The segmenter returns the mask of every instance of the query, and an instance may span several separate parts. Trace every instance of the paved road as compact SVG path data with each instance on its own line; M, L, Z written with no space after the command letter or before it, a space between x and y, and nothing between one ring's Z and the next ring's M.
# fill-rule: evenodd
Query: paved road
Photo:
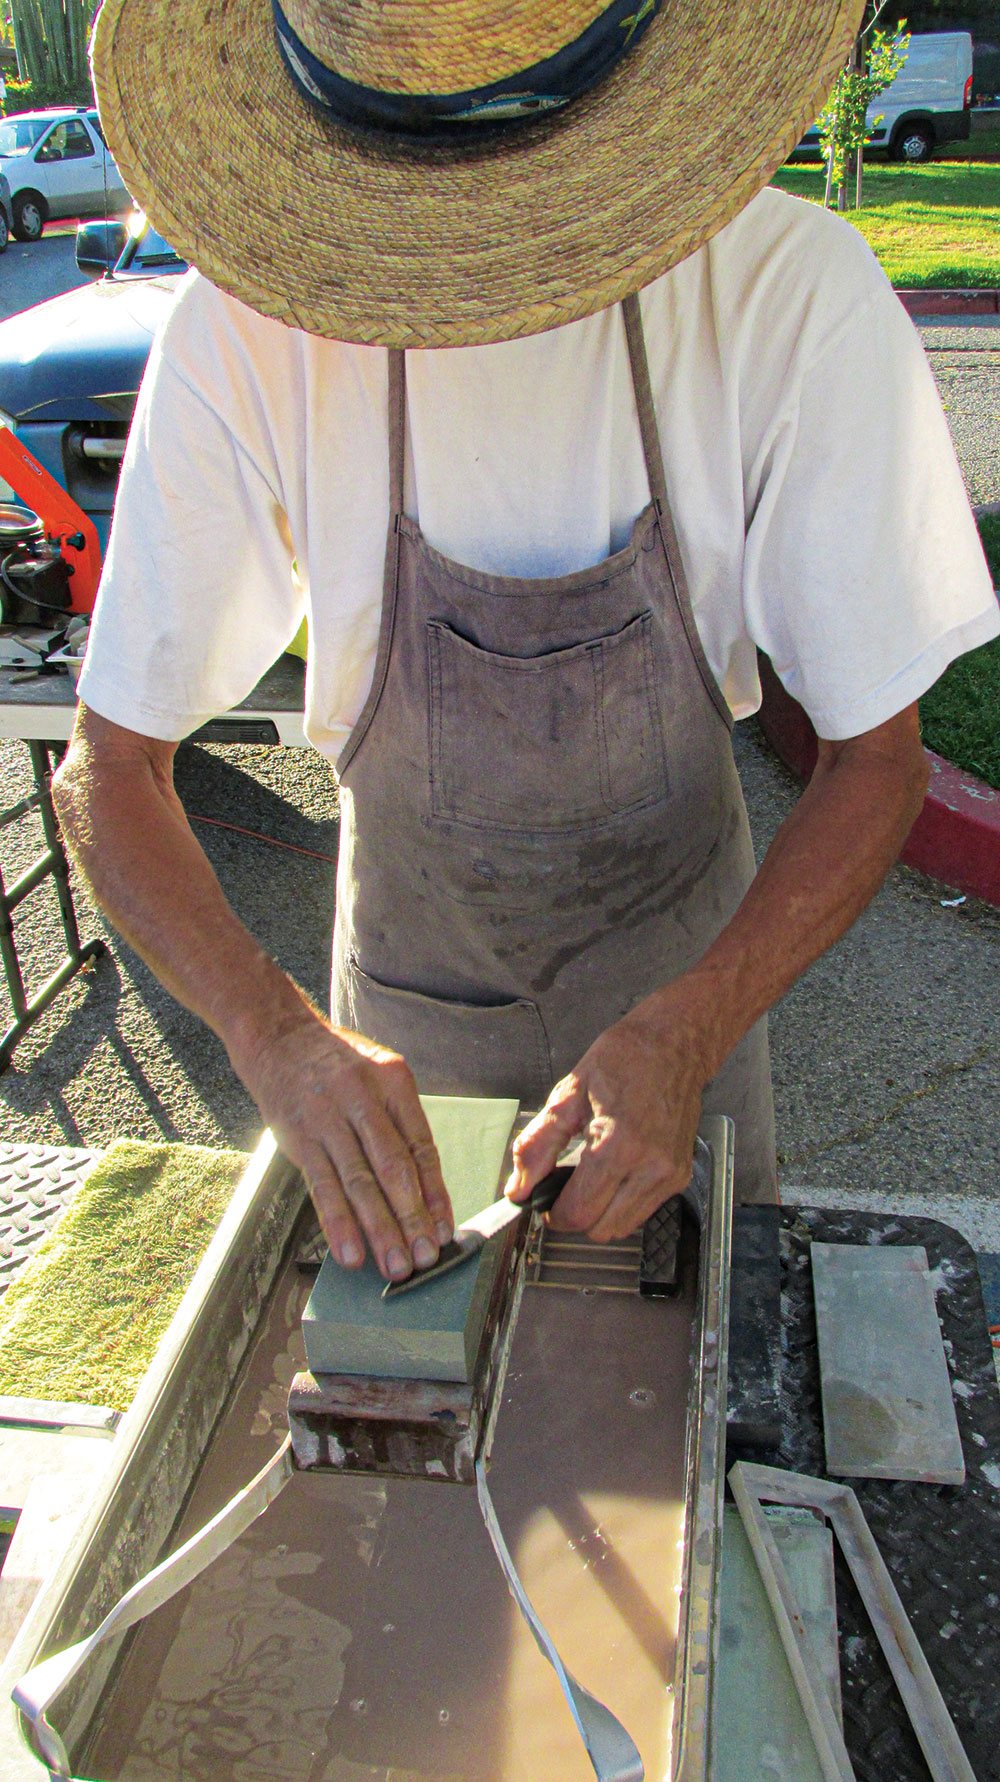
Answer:
M5 318L48 298L89 282L77 269L75 261L75 231L69 230L64 233L47 232L38 243L19 243L12 238L5 254L0 257L0 318Z
M969 319L956 327L952 318L920 321L920 330L947 414L972 503L984 504L1000 502L1000 315Z
M938 1211L985 1251L1000 1252L1000 1214L995 1196L997 1109L1000 1104L1000 913L971 899L951 908L948 890L900 867L852 933L788 995L771 1020L782 1183L791 1198ZM250 1146L259 1125L217 1042L168 998L127 947L110 935L111 954L60 998L18 1050L13 1067L0 1081L0 1132L5 1138L101 1146L120 1134ZM336 801L332 778L320 759L307 751L186 747L179 756L178 786L188 811L257 832L262 841L226 828L197 827L230 900L262 941L320 1002L328 984L334 877L336 843ZM924 326L973 499L997 500L997 328ZM737 753L758 850L763 849L796 792L753 723L738 727ZM36 287L21 280L75 279L71 248L48 240L0 259L0 287L7 298ZM46 889L35 894L18 926L33 986L52 968L60 938L53 900ZM0 804L9 804L26 789L24 749L0 744ZM29 859L33 824L25 837L5 839L4 872L10 877ZM102 928L81 892L82 921L88 933Z

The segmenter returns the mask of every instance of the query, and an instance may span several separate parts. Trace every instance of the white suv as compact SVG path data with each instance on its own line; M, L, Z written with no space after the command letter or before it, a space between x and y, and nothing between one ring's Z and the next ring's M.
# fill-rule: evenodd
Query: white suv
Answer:
M72 110L62 108L14 114L0 119L0 168L10 184L14 236L20 241L34 241L40 238L45 223L49 218L103 216L130 208L131 200L103 138L97 112L89 107Z

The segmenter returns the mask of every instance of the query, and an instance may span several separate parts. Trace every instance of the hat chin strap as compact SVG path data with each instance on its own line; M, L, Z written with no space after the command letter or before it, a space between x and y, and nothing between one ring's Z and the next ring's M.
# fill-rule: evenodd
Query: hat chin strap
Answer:
M613 0L582 34L551 56L511 76L476 88L442 94L385 92L344 78L315 55L293 30L278 0L272 0L276 37L286 66L299 92L341 126L370 134L408 138L435 145L482 135L483 130L520 123L561 108L602 81L641 38L659 8L660 0Z

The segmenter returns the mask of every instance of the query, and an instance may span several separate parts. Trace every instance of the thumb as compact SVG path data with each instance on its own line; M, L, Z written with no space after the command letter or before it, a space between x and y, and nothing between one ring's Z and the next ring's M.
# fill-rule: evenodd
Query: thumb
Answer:
M505 1186L505 1193L516 1201L523 1201L535 1185L552 1169L571 1138L585 1128L590 1120L591 1110L587 1092L576 1076L570 1075L559 1082L552 1091L545 1106L513 1142L513 1170Z

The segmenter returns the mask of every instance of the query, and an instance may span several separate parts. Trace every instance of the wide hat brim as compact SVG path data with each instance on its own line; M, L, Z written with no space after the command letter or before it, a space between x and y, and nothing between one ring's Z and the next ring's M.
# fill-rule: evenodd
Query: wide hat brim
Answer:
M380 346L433 347L495 342L545 330L591 314L645 285L703 245L765 185L819 111L854 39L863 0L666 0L639 43L601 86L545 121L531 122L489 147L390 152L333 124L296 88L277 47L269 0L105 0L94 31L93 66L102 123L126 186L160 232L213 282L265 315L323 336Z

